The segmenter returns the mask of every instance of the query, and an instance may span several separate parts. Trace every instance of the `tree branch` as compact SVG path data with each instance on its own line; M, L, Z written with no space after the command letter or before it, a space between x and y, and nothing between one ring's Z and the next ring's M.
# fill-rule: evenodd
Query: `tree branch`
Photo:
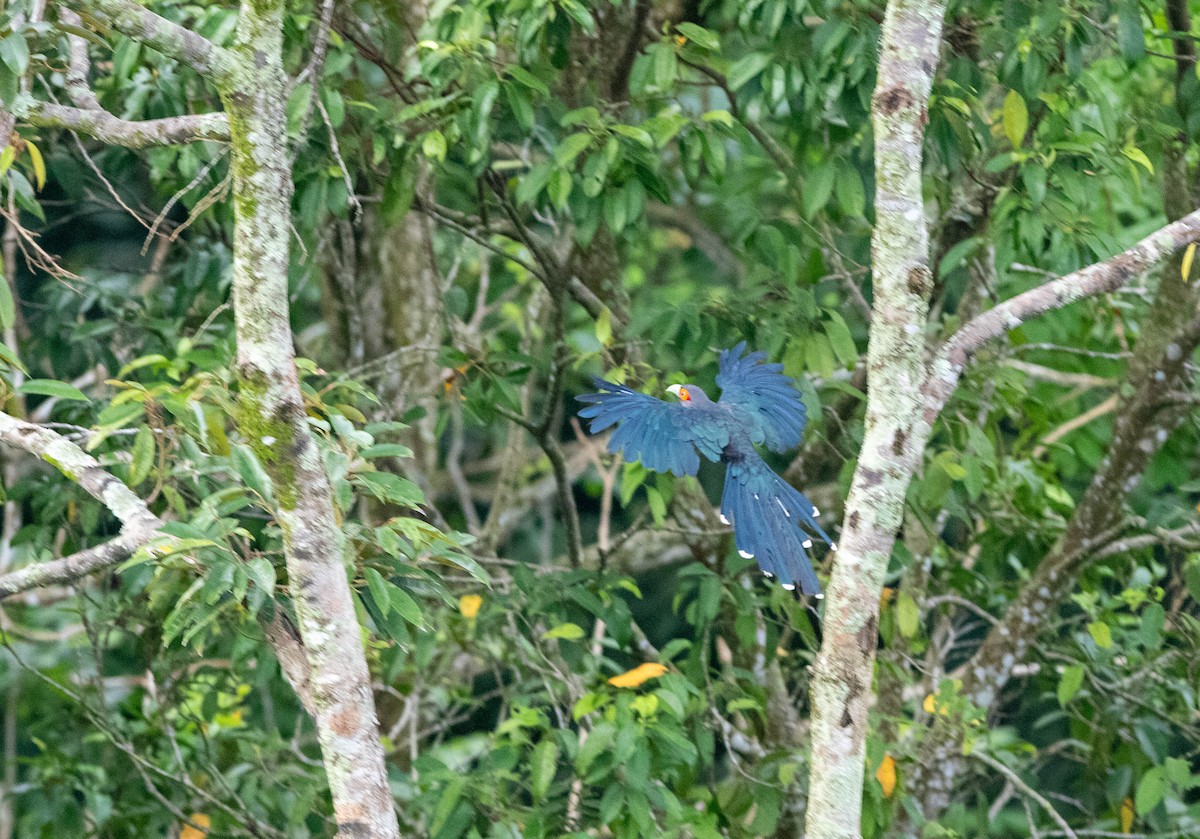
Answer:
M1015 771L989 755L979 751L972 751L972 757L1001 773L1015 787L1037 803L1052 819L1059 827L1063 835L1072 839L1076 839L1076 834L1048 800L1021 779Z
M95 573L112 568L130 557L153 537L152 533L128 532L111 541L53 561L30 565L0 576L0 601L21 592L56 584L70 583Z
M0 598L43 585L66 582L115 566L155 536L162 523L126 485L99 465L96 459L65 438L40 426L0 412L0 441L32 453L56 467L67 477L107 507L123 524L121 537L110 542L49 563L25 567L0 577Z
M220 112L172 117L141 121L130 121L119 118L105 110L65 106L35 99L31 96L21 96L14 105L14 116L36 127L68 129L84 136L131 149L184 144L206 140L229 141L229 126L225 114Z
M68 67L65 76L65 89L72 102L79 108L100 110L101 106L89 83L89 62L87 40L80 36L68 33L67 38L69 48ZM59 20L66 26L82 29L83 23L76 13L64 7L59 10Z
M234 64L227 50L214 44L196 33L162 17L130 0L65 0L68 4L83 13L92 15L100 22L181 62L216 81L222 80Z
M927 422L942 409L957 385L958 379L969 360L982 346L1037 316L1085 298L1114 291L1190 243L1200 241L1200 209L1152 233L1124 252L1102 262L1096 263L1020 294L975 317L948 339L936 356L924 388Z

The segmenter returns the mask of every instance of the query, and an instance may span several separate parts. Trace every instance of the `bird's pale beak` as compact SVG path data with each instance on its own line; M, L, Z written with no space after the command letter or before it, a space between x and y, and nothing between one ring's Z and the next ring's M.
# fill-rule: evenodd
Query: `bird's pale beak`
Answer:
M682 389L682 385L676 384L670 386L666 389L668 393L672 394L678 398Z

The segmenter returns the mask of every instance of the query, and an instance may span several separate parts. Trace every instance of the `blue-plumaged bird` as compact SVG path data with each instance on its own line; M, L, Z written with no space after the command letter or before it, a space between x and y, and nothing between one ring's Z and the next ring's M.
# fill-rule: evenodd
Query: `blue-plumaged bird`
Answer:
M777 578L784 587L820 597L820 586L808 555L814 536L837 548L816 520L820 513L808 498L771 470L754 447L758 443L777 453L799 446L806 421L806 410L792 379L782 374L783 365L766 363L765 352L745 353L745 341L719 354L716 382L723 392L716 403L699 387L691 384L673 385L667 389L677 400L670 403L601 379L594 380L599 392L576 397L589 406L578 413L590 421L593 434L619 424L608 443L608 450L631 462L640 460L647 469L695 476L702 456L727 465L721 508L722 522L733 526L736 546L741 556L755 559L766 576Z

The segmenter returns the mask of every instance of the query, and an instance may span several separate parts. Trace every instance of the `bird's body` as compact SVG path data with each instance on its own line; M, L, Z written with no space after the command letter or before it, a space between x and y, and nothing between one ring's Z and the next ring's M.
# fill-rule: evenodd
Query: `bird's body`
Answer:
M579 415L590 420L593 434L619 423L608 444L609 451L620 454L628 461L640 460L648 469L695 476L701 456L727 465L721 508L721 519L734 527L736 545L742 557L754 557L765 574L779 579L786 589L799 586L804 593L820 596L820 587L808 557L812 535L834 545L815 519L819 514L808 499L771 470L755 448L760 443L779 453L799 445L806 420L805 408L790 379L781 373L782 365L766 364L763 352L744 355L745 343L720 353L717 383L722 389L721 399L714 403L701 388L688 383L667 388L679 400L673 404L597 378L598 392L577 397L588 406Z

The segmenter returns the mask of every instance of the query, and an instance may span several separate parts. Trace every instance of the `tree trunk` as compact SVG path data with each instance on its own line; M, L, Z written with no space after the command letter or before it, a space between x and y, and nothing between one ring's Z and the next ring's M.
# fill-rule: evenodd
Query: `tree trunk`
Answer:
M938 0L895 0L889 3L882 33L881 58L872 106L876 149L876 219L872 256L875 299L868 352L868 395L864 440L848 500L841 547L834 566L823 624L823 642L815 667L813 684L812 748L807 831L813 839L860 836L864 759L881 586L903 514L904 497L924 447L914 431L922 419L921 385L924 379L924 332L932 283L921 185L922 139L945 6Z
M399 837L365 658L345 565L344 547L320 450L310 432L295 365L288 301L291 176L286 134L286 89L282 61L283 0L256 0L243 4L231 64L219 84L230 126L235 220L233 283L237 335L238 427L272 476L277 504L275 514L283 534L288 581L311 674L312 701L339 833L343 837Z

